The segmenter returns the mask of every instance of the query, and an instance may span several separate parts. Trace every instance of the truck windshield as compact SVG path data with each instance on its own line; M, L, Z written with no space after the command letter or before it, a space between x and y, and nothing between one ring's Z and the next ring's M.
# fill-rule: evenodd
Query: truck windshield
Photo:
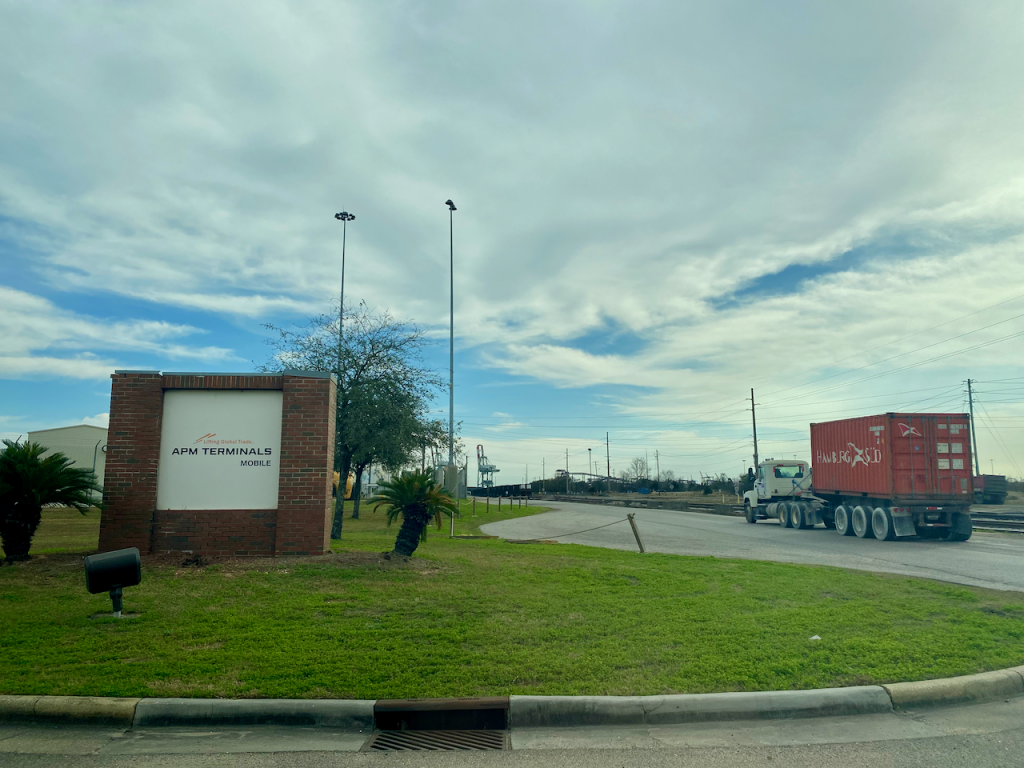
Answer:
M804 476L803 465L796 465L792 466L774 466L774 474L776 478L801 478Z

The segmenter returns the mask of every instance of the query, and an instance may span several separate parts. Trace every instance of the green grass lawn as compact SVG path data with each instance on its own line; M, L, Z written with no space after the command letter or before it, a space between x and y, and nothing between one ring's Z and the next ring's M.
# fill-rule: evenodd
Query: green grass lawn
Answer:
M345 520L343 537L324 558L228 560L204 567L183 567L181 556L145 558L143 584L125 591L125 610L140 613L135 619L89 618L111 608L107 596L86 594L80 554L51 554L0 568L0 693L186 696L383 698L523 694L638 694L806 688L933 678L1011 666L1024 662L1024 595L829 568L616 551L575 545L511 544L498 540L453 540L435 529L408 564L382 559L398 531L364 506L361 521ZM94 548L99 516L48 511L33 551ZM538 511L519 507L484 516L479 503L475 520L466 506L455 533L474 534L479 523Z
M45 509L40 526L34 538L30 552L33 555L63 553L91 552L96 550L99 534L100 512L92 508L85 516L71 508Z

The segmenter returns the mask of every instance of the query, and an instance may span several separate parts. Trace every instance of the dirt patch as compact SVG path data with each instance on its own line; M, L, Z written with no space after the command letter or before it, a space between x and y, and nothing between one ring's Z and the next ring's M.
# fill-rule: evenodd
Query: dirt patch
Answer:
M320 556L298 557L202 557L202 564L184 567L181 553L144 556L143 561L144 566L157 567L173 567L176 576L184 576L190 573L220 573L226 578L232 578L238 574L248 572L287 574L299 566L322 565L348 569L429 571L438 567L433 561L414 558L388 557L389 553L379 553L359 551L329 552Z
M84 554L41 554L39 555L30 555L28 560L12 562L8 561L0 561L0 567L17 569L27 574L42 576L64 576L76 570L81 571L84 575Z

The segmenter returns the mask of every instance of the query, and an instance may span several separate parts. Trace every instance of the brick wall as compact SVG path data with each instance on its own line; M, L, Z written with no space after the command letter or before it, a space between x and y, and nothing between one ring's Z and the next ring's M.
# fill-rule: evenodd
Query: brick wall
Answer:
M155 514L155 527L153 541L153 552L192 552L209 556L274 556L277 510L158 510Z
M330 549L331 499L334 457L334 427L335 387L332 380L324 378L303 378L285 375L283 381L284 398L282 419L281 462L275 555L320 554Z
M156 372L130 372L113 374L104 499L106 503L101 520L100 547L101 551L136 546L144 553L176 551L216 556L262 556L320 554L329 550L332 475L334 456L335 385L331 378L296 374L248 376L228 374L160 374ZM156 502L163 394L166 389L234 389L283 390L283 401L278 510L156 510Z
M129 373L115 373L112 377L110 416L108 431L104 493L105 509L101 517L99 548L104 551L137 546L144 553L151 550L151 537L157 490L157 473L162 416L163 394L162 376L157 372L133 372Z

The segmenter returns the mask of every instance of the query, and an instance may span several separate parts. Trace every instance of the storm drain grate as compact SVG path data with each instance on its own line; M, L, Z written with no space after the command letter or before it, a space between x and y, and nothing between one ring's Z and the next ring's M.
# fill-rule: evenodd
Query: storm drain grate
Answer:
M508 731L488 730L404 730L400 731L382 731L374 735L364 747L362 751L454 751L505 750L509 748Z

